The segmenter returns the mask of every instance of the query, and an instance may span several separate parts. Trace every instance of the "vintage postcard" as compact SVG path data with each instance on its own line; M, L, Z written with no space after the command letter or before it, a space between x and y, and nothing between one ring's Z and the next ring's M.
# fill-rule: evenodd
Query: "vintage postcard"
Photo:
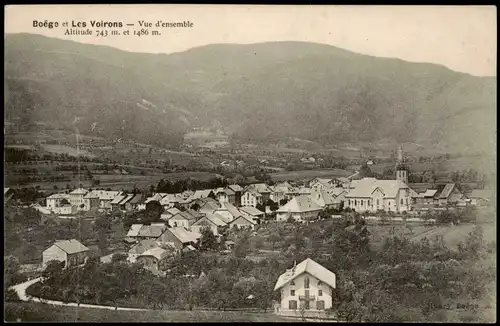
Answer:
M10 5L5 7L4 67L4 320L10 322L475 322L496 322L496 96L497 26L495 6L401 6L129 5Z

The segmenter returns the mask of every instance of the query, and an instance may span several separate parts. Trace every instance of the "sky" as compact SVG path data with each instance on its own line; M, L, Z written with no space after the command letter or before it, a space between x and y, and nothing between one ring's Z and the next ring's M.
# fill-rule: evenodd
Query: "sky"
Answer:
M291 6L207 5L148 5L40 5L36 6L18 5L7 6L5 10L5 33L30 33L94 44L106 45L133 52L166 53L180 52L202 45L220 43L235 43L244 44L274 41L302 41L328 44L358 53L375 56L399 58L407 61L433 63L443 65L453 70L479 76L496 76L496 55L497 49L496 6L313 6L309 5ZM100 37L95 35L97 28L90 28L94 35L64 35L66 28L60 25L65 21L86 22L88 28L91 20L120 21L126 26L116 29L123 33L127 28L132 32L140 29L138 21L142 20L154 23L147 36L128 35ZM160 20L167 22L191 21L194 27L180 28L157 28L153 25ZM54 28L33 27L33 20L58 22L60 27ZM159 30L162 35L150 35L153 30ZM131 28L125 24L135 24Z

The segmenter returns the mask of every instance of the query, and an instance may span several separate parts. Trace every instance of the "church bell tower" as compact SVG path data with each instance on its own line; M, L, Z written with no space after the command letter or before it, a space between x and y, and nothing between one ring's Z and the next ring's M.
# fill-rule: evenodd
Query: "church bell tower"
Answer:
M408 184L408 169L406 161L406 159L403 152L402 145L400 145L398 149L397 155L396 168L396 180L398 180L402 181L406 184Z

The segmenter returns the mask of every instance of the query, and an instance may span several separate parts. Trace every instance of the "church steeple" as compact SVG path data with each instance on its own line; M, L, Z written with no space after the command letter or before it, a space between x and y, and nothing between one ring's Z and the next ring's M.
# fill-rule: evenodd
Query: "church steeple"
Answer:
M404 182L406 184L408 184L408 168L406 162L406 158L405 158L403 150L402 145L400 145L397 152L396 171L396 180L400 180Z

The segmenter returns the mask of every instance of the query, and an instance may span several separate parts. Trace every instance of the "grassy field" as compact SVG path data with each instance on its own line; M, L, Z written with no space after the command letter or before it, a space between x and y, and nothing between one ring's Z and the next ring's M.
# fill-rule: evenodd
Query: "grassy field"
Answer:
M299 321L301 319L288 319L275 315L271 312L264 313L260 313L236 311L134 311L117 311L102 309L69 307L53 306L40 303L5 303L5 321L15 322L17 320L21 322L39 321L64 322L276 322Z
M410 238L413 241L419 241L426 236L432 242L436 236L443 236L443 238L448 247L455 249L460 241L465 241L469 233L473 230L474 226L473 224L467 224L451 226L437 226L411 225L408 227L402 224L398 224L394 225L369 225L371 243L375 246L381 246L386 238L389 236L393 229L398 234L403 234ZM496 241L496 226L492 223L482 225L484 233L484 240L488 242L492 241Z
M277 181L294 180L311 179L317 177L329 178L340 177L346 177L352 175L352 172L340 169L319 169L315 170L310 170L290 171L284 172L270 173L272 180Z

